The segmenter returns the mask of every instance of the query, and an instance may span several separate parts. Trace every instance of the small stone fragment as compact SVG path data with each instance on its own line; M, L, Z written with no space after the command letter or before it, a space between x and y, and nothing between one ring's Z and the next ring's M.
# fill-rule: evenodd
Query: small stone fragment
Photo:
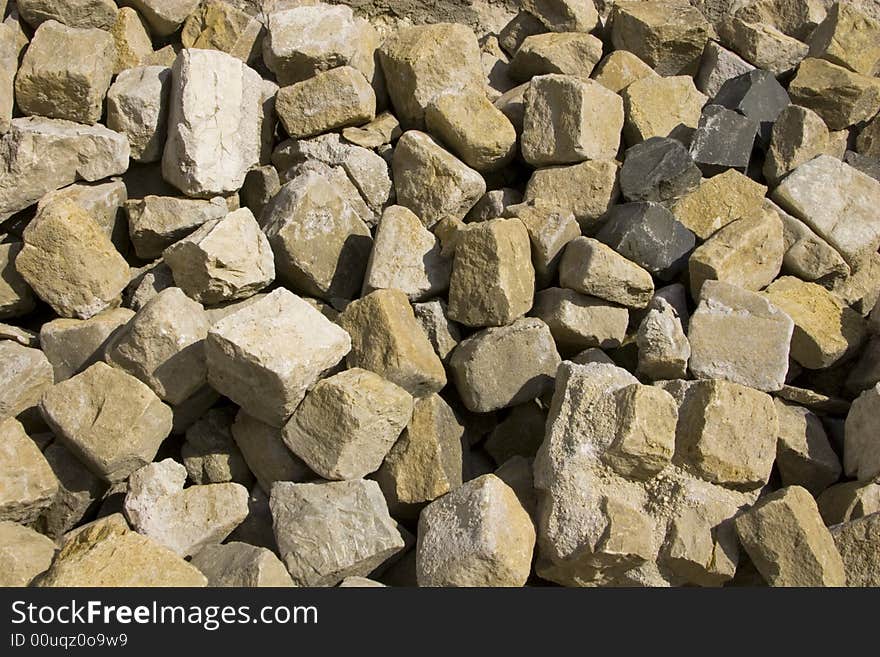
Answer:
M55 381L60 382L73 376L103 357L105 347L111 337L134 316L134 312L126 308L116 308L98 314L87 320L61 318L45 323L40 330L40 342L41 348L54 369Z
M147 60L153 53L152 42L144 22L136 11L130 7L122 7L116 12L115 20L109 30L113 38L115 46L115 61L112 72L117 75L126 69L139 66Z
M450 354L461 339L460 325L448 319L446 303L439 299L426 302L412 304L415 317L430 341L435 351L442 361L446 363Z
M796 485L805 487L812 495L817 496L840 478L842 469L839 459L833 450L826 433L818 416L808 409L776 399L774 401L779 421L779 437L776 450L776 463L784 486Z
M0 520L15 522L26 525L33 523L44 510L51 505L59 490L59 481L35 442L28 436L21 424L13 416L0 420L0 484Z
M535 170L525 189L524 202L536 201L573 213L582 230L587 231L594 229L619 196L618 175L618 164L611 159L585 162L569 166L551 167Z
M815 502L806 489L798 486L789 486L766 496L744 514L736 518L734 522L739 539L760 573L771 586L844 586L846 582L844 565L830 533L823 523Z
M653 137L627 149L624 155L624 163L620 173L621 194L629 201L664 201L685 195L698 187L701 180L701 174L687 150L678 140L660 137Z
M627 144L631 146L652 137L672 137L687 144L701 117L701 111L708 98L698 91L694 85L693 79L688 76L675 76L671 77L649 76L632 83L621 92L623 98L626 118L623 131Z
M540 289L547 286L555 276L566 244L580 235L580 228L572 213L547 205L539 200L528 203L518 204L505 211L505 216L512 215L519 219L526 227L531 241L532 261L535 270L536 288Z
M848 587L875 587L880 586L880 565L876 553L876 546L880 538L880 513L875 513L866 517L850 521L844 524L831 528L832 537L843 561Z
M539 397L550 389L560 359L549 327L541 320L534 318L522 318L507 326L486 329L461 342L451 355L450 364L453 380L464 405L472 412L484 413L516 405ZM518 359L517 354L529 354L529 359Z
M766 142L774 123L782 111L790 105L790 99L785 89L770 72L762 70L753 70L725 82L713 99L713 103L738 112L750 119L759 123L759 133L762 140Z
M789 105L779 115L773 125L769 147L763 168L763 172L768 181L775 182L804 163L827 151L829 139L829 133L825 124L817 114L809 109L795 105Z
M292 587L293 583L284 565L271 550L241 542L230 542L222 545L208 545L194 555L190 563L201 571L208 580L208 587Z
M599 241L586 237L579 237L568 243L562 258L559 272L561 286L631 308L643 308L649 303L654 291L653 280L648 272Z
M63 1L51 0L19 0L15 3L21 19L31 26L36 28L46 21L52 20L71 27L82 28L97 28L107 30L112 26L118 10L116 4L110 0L67 0Z
M17 416L38 403L43 394L54 382L52 366L40 349L25 347L14 341L3 339L0 343L0 419Z
M794 78L790 83L788 91L793 103L806 107L814 111L823 119L830 130L841 130L872 118L880 108L880 80L854 72L825 60L809 57L801 63Z
M631 52L624 50L615 50L601 60L593 71L592 78L615 93L619 93L633 82L656 74L653 69Z
M351 350L351 340L346 331L330 322L316 309L286 289L279 288L258 301L239 310L213 325L204 344L208 367L208 380L211 386L241 406L252 416L279 428L293 412L309 388L325 370L337 364Z
M714 98L725 82L755 69L753 65L747 62L732 51L726 49L714 41L709 41L704 49L698 73L695 77L695 84L699 90L710 98Z
M228 53L247 63L259 56L261 48L264 29L259 16L252 15L230 3L220 0L211 0L200 5L198 9L189 15L184 24L181 34L182 45L186 48L213 49Z
M27 314L33 310L35 306L33 294L28 284L15 268L15 261L24 246L19 242L0 244L0 317L5 318L15 317Z
M592 2L579 2L575 0L524 0L522 6L524 10L535 17L549 29L554 32L589 32L597 27L599 16L595 6Z
M880 484L875 482L852 481L830 486L818 496L817 503L824 522L827 527L876 513L880 510Z
M524 40L530 36L538 34L546 33L548 30L544 23L534 15L526 11L519 11L498 33L498 39L500 47L510 56L514 55Z
M880 22L860 11L858 7L848 2L835 2L828 11L826 18L814 31L809 41L811 57L819 57L867 76L877 75L880 69Z
M536 76L551 74L561 74L588 78L602 56L602 42L594 35L578 32L553 32L526 37L510 62L510 76L518 82L525 82Z
M749 164L759 127L758 122L733 110L729 110L719 105L711 104L704 108L697 128L693 135L690 151L693 160L706 175L713 175L731 169L746 170Z
M538 292L535 297L535 304L530 313L547 324L559 349L565 353L575 353L591 347L610 349L620 346L624 341L629 320L629 311L625 308L594 297L584 295L569 289L550 287Z
M395 141L402 135L399 122L395 116L389 112L383 112L377 115L375 119L360 127L346 127L342 131L343 138L351 143L364 148L377 148Z
M261 422L240 409L231 428L231 434L245 461L249 470L254 474L261 488L271 490L272 484L277 481L290 481L301 482L313 479L315 475L302 460L291 452L283 442L282 429Z
M96 507L98 502L107 489L107 485L96 476L60 442L55 441L43 450L43 454L59 481L58 492L51 504L41 515L37 522L37 527L45 534L57 540L80 523Z
M4 521L0 523L0 562L4 566L0 576L0 587L27 587L35 577L44 572L50 567L57 548L51 539L29 528L15 522Z
M732 169L703 181L697 190L675 201L670 208L677 220L693 232L701 239L705 240L719 229L735 220L751 216L759 212L763 205L766 187L750 179L738 171Z
M37 205L37 211L49 204L63 199L72 201L92 217L111 240L120 253L127 253L129 249L128 231L122 206L127 201L127 192L125 184L119 179L112 179L106 182L94 183L77 183L48 193L41 198Z
M846 474L861 481L872 480L880 473L880 443L876 438L876 421L877 413L880 408L880 382L873 387L861 393L853 403L846 419L845 428L844 457L844 469Z
M278 482L272 488L270 500L274 529L281 556L295 584L302 586L332 586L349 576L365 576L404 547L404 541L388 513L386 503L376 482L364 480L311 484L298 484L290 482Z
M688 337L691 346L690 371L696 377L702 379L723 379L761 390L774 391L783 388L789 365L789 351L794 325L792 319L763 296L723 282L708 280L702 286L698 307L690 319Z
M228 211L225 201L219 197L208 200L147 195L143 198L126 201L125 208L127 213L129 234L138 257L145 260L160 257L165 249L211 220L219 219L227 215Z
M186 19L198 6L198 0L127 0L148 23L153 34L158 37L166 37L175 32Z
M253 478L232 436L231 427L235 414L234 410L225 408L215 408L210 410L186 430L186 440L181 449L181 456L190 480L197 484L207 484L233 482L248 486L253 482Z
M638 359L637 372L650 380L657 380L685 378L691 351L680 317L672 305L661 296L655 296L648 307L648 312L640 323L637 335Z
M735 52L748 62L759 69L767 70L776 75L782 75L794 69L807 55L809 49L807 45L785 34L771 24L746 22L735 16L727 16L721 23L718 30L722 44Z
M124 70L119 74L107 94L107 124L109 128L127 136L131 147L131 158L139 162L154 162L161 159L166 137L166 124L168 112L168 101L171 84L171 69L159 66L140 66Z

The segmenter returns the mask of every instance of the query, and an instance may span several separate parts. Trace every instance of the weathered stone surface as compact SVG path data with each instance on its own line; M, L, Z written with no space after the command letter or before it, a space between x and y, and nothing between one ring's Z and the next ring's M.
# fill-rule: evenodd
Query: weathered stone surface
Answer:
M806 489L791 485L765 497L747 512L735 519L734 523L741 543L759 572L771 586L845 586L846 580L843 562L831 535L824 525L815 502Z
M862 154L876 159L880 158L880 118L875 117L866 124L859 133L856 143L856 150Z
M569 289L550 287L538 292L535 297L535 304L530 313L546 323L559 349L565 353L575 353L591 347L610 349L620 346L624 340L629 319L629 313L626 308L594 297L584 295Z
M350 304L340 316L339 323L351 336L351 349L346 361L349 368L361 368L372 371L404 389L415 397L439 391L446 385L446 376L442 364L415 318L411 307L404 293L397 290L377 290Z
M880 69L880 22L860 11L858 7L848 2L836 2L828 11L826 18L813 33L810 39L810 56L822 58L867 76L877 75Z
M263 41L263 58L268 68L276 74L279 84L288 85L313 77L316 73L340 66L351 66L358 69L367 79L374 83L376 70L375 53L380 40L374 28L365 20L354 16L352 8L342 5L331 6L321 3L306 3L301 5L269 11L267 18L267 34Z
M435 499L460 486L462 482L462 440L464 428L449 405L436 393L415 400L411 418L399 438L390 449L375 476L393 513L402 516L416 516L424 503Z
M122 369L146 384L164 401L173 405L180 404L206 383L206 367L203 342L211 326L201 304L187 297L180 288L172 287L164 290L145 304L129 322L113 336L106 348L106 361L111 365Z
M876 513L880 510L880 484L875 482L852 481L830 486L818 496L817 503L824 522L828 526L834 525Z
M248 169L260 161L261 131L263 116L262 80L258 73L233 56L214 50L185 49L179 54L172 67L171 88L168 116L168 132L162 159L162 176L188 196L209 196L237 191L242 185ZM206 114L204 107L211 107L215 110Z
M820 282L841 300L861 315L867 315L880 298L880 253L870 253L866 259L854 266L848 276L837 276L826 279Z
M484 413L516 405L539 397L550 389L560 359L549 328L543 321L535 318L522 318L507 326L486 329L461 342L452 353L450 366L454 383L465 406L472 412ZM529 359L518 359L517 354L530 354Z
M706 280L720 280L745 289L757 291L762 289L773 281L779 273L782 266L785 247L782 222L776 213L768 210L762 210L758 214L734 221L721 228L691 254L688 263L692 298L698 298L701 287Z
M731 382L720 380L697 381L687 388L679 413L676 450L679 458L697 475L709 481L734 488L749 490L760 488L767 483L775 459L779 424L773 401L768 394Z
M452 319L467 326L501 326L509 323L529 310L532 304L534 289L534 271L530 255L531 249L528 231L522 222L516 219L494 219L470 226L456 246L450 283L448 315Z
M822 21L826 14L827 5L820 0L748 0L732 7L733 13L739 18L746 21L758 23L767 23L785 34L802 41L807 42L815 29Z
M615 49L630 51L647 63L661 76L692 75L696 74L705 43L714 31L701 12L685 3L662 1L615 3L611 16L611 39Z
M194 231L207 222L225 217L229 210L224 200L220 197L209 200L148 195L140 199L134 199L126 202L125 207L128 218L128 228L131 241L139 258L147 260L160 257L165 249Z
M132 276L124 294L125 304L134 310L138 310L148 301L162 290L169 287L175 286L173 275L169 267L160 259L143 268L131 270Z
M572 213L547 204L540 200L513 205L503 211L503 215L517 217L526 227L531 241L532 263L535 270L536 288L540 289L550 284L554 278L566 244L580 235L580 228Z
M522 6L525 11L534 16L548 29L554 32L590 32L597 26L599 17L596 8L592 2L583 3L576 0L524 0Z
M662 205L652 202L640 202L615 205L595 237L617 252L662 280L670 280L686 266L687 258L695 244L695 235L675 218L673 214Z
M762 141L766 142L774 123L779 115L791 102L785 89L770 72L762 70L752 70L725 82L713 99L713 103L738 112L750 119L759 123L759 134Z
M485 192L487 187L481 175L446 151L426 133L410 130L403 134L394 151L392 169L397 202L413 211L428 228L444 217L463 218ZM433 180L435 184L425 185L425 179Z
M43 533L57 540L80 523L97 505L98 501L107 489L107 485L90 471L65 447L60 442L56 441L45 448L43 454L59 481L58 492L50 506L43 511L36 525Z
M875 587L880 586L880 564L876 552L876 546L880 540L880 513L875 513L866 517L854 520L831 528L831 535L843 561L847 585L851 587Z
M769 286L765 292L767 299L773 304L791 317L795 325L791 346L791 357L805 368L816 369L828 367L856 349L864 339L866 331L864 319L854 311L846 306L835 296L817 284L804 282L794 277L787 276L779 279Z
M89 124L96 123L102 116L102 103L113 73L115 50L113 39L108 32L97 29L68 27L53 20L40 25L27 49L16 78L15 93L17 105L25 115L38 115L56 119L64 119Z
M294 585L284 565L271 550L241 542L231 542L221 545L208 545L193 556L191 563L208 579L208 587L290 587Z
M270 500L274 530L281 556L295 584L302 586L331 586L350 576L356 575L365 576L405 546L404 541L388 513L387 506L378 485L373 481L354 480L314 484L297 484L289 482L278 482L272 488Z
M129 7L121 7L116 14L115 19L109 30L113 38L115 49L115 60L112 73L117 74L126 69L138 66L147 61L153 54L152 42L145 23L136 10Z
M116 308L98 314L86 320L60 318L46 323L40 329L40 342L41 348L54 369L55 382L70 378L103 357L105 347L111 337L134 316L134 312L126 308Z
M712 175L731 169L746 170L750 161L759 126L758 122L737 112L711 103L704 108L697 128L693 135L690 149L690 153L696 163L705 174Z
M450 354L461 339L461 331L459 325L448 318L446 303L442 300L437 299L427 302L412 304L415 317L430 341L435 351L442 361L446 363Z
M774 401L779 421L779 437L776 449L776 463L784 486L797 485L804 487L813 495L817 496L840 478L842 469L839 459L833 450L826 433L818 416L806 408L776 399Z
M48 571L38 579L37 585L43 587L68 587L77 586L100 587L120 587L171 586L202 587L207 585L207 580L197 569L172 551L152 539L130 530L121 514L114 514L91 523L66 540Z
M127 198L127 191L124 183L117 178L105 182L93 183L77 183L48 193L41 198L37 205L38 212L47 205L63 199L72 201L86 212L101 228L111 240L120 253L127 253L130 247L125 216L121 209Z
M262 221L274 253L278 276L296 291L328 300L335 298L353 299L361 288L372 242L369 229L349 201L342 196L338 188L317 171L308 171L287 182L264 209Z
M640 375L652 380L686 378L687 366L691 351L679 314L670 302L661 296L655 295L648 307L648 312L639 325L636 341L638 349L638 360L637 371Z
M568 243L562 258L559 271L561 286L631 308L642 308L648 304L653 294L654 288L650 273L599 241L586 237L579 237Z
M499 45L508 55L513 56L525 39L532 35L546 33L548 29L541 20L534 15L526 11L519 11L510 21L499 30L498 37Z
M150 27L151 33L158 37L166 37L175 32L186 19L198 6L198 0L127 0L127 2L142 15Z
M443 141L463 162L477 171L488 172L502 168L512 161L516 151L517 133L508 118L490 102L484 94L472 91L465 93L439 95L425 110L425 121L427 129Z
M704 180L698 189L676 201L670 208L677 219L700 238L705 240L719 229L733 221L758 213L763 205L766 187L748 178L739 172L731 169L714 177Z
M248 297L270 284L275 279L275 267L270 243L248 208L240 208L223 217L205 222L196 231L165 249L162 257L173 273L175 283L189 296L205 304L212 304Z
M345 140L364 148L378 148L397 140L402 133L398 119L392 114L386 111L377 115L375 119L360 127L350 127L342 129L342 135Z
M247 63L259 56L261 49L264 29L259 16L254 16L230 3L220 0L209 0L188 16L181 31L181 41L184 48L213 49L229 53Z
M44 572L50 567L56 550L56 545L51 539L29 528L13 522L4 521L0 523L0 560L4 565L0 578L0 587L27 587L35 577Z
M572 212L581 227L585 231L593 229L618 198L619 194L618 177L618 164L612 160L598 160L585 162L569 166L551 167L536 170L530 178L525 190L524 201L539 201L564 211Z
M353 368L317 382L284 427L283 437L285 444L315 472L327 480L357 479L377 470L388 452L410 419L412 412L412 398L405 390L369 371L358 368Z
M24 315L32 311L35 307L34 296L28 284L15 268L15 261L24 246L19 242L0 244L0 317L7 318Z
M486 475L470 481L441 499L431 503L420 516L416 553L418 586L523 586L529 574L535 540L535 532L531 519L510 487L495 475Z
M699 71L695 77L695 85L699 90L710 98L714 98L725 82L755 69L753 65L747 62L736 54L713 41L709 41L706 45L701 59Z
M51 364L40 350L23 346L11 340L2 340L0 344L0 419L19 415L39 402L42 395L53 383L53 372Z
M377 289L397 289L403 291L413 302L436 296L448 289L452 265L452 261L442 255L440 241L425 228L418 217L402 206L390 206L384 211L377 230L364 277L363 293L367 294Z
M503 465L510 461L516 462L520 459L527 459L529 472L531 469L531 461L543 441L547 414L546 409L537 401L532 401L512 408L507 416L491 432L484 445L485 450L490 454L497 464ZM495 472L507 482L506 478L501 476L500 469ZM531 514L532 509L527 509Z
M35 442L28 436L21 424L14 418L8 417L0 421L0 477L0 520L29 524L34 522L44 509L51 505L59 489L59 481Z
M813 110L822 118L830 130L841 130L873 117L880 108L880 80L854 72L825 60L809 57L802 62L788 88L792 102Z
M613 92L618 93L634 82L645 77L656 75L653 69L634 54L625 50L615 50L603 58L595 67L592 76L595 80Z
M242 188L239 192L243 206L251 210L258 222L262 222L262 213L268 203L280 190L280 181L277 170L271 164L253 168L247 174Z
M853 403L846 420L844 450L844 469L847 476L855 477L862 481L874 479L880 472L880 443L876 438L876 421L877 413L880 408L880 384L876 384L874 387L862 392Z
M141 162L153 162L161 159L166 137L166 125L168 113L168 101L171 84L171 69L159 66L140 66L122 70L107 93L107 127L128 137L132 159Z
M824 122L816 113L809 109L795 105L789 105L778 116L773 126L769 147L763 168L763 172L768 181L775 182L804 163L827 151L829 140L829 132Z
M294 138L306 138L343 127L363 124L375 118L376 104L375 93L366 78L354 67L342 66L318 74L311 78L280 89L276 97L275 109L288 134Z
M96 222L83 210L72 201L63 200L45 206L23 232L24 246L15 261L16 269L30 285L38 296L51 305L59 315L86 319L115 304L118 296L128 283L128 265Z
M789 351L794 325L792 319L763 296L723 282L708 280L702 287L698 307L690 319L688 334L691 350L689 369L695 377L703 379L723 379L761 390L774 391L783 388L789 365Z
M446 23L399 28L383 45L379 51L379 58L386 78L390 99L396 115L404 128L422 130L425 126L425 109L442 95L465 92L481 92L485 84L478 42L472 30L465 25Z
M0 323L0 340L7 340L18 343L23 346L32 347L39 347L39 335L32 331L8 324Z
M218 322L209 331L205 346L208 368L208 381L212 387L238 404L254 417L274 426L281 426L293 412L309 388L325 370L337 364L351 350L351 340L346 331L330 322L318 311L299 297L285 289L280 288Z
M99 361L77 376L57 384L45 393L40 403L40 409L46 421L59 439L97 475L111 483L124 480L135 470L152 461L160 445L171 431L172 411L147 386L128 374Z
M60 2L56 0L19 0L16 4L20 18L31 26L35 28L47 21L52 20L71 27L82 28L97 28L107 30L112 26L118 10L116 4L110 0L65 0Z
M566 75L542 75L533 79L525 93L525 113L521 146L524 159L534 167L575 163L589 159L612 159L617 152L624 120L623 103L620 97L597 82Z
M93 181L124 172L128 168L129 152L128 141L124 136L98 125L86 126L67 121L33 117L12 119L10 130L0 139L0 158L4 163L0 176L0 216L8 216L35 203L46 193L58 189L79 179Z
M693 191L700 184L701 174L687 150L678 140L660 137L652 137L627 149L624 155L624 163L620 173L621 194L629 201L663 201L679 197Z
M734 16L727 16L719 25L719 35L722 44L735 52L748 62L758 68L770 71L775 75L782 75L794 69L807 55L809 49L807 45L785 34L770 24L748 22Z
M221 542L248 514L248 490L241 485L234 483L199 485L183 488L187 475L186 467L170 459L144 466L131 474L124 504L125 513L135 530L149 537L183 557L194 555L207 545Z
M338 586L340 588L365 588L386 587L386 585L374 580L364 577L354 576L350 576L341 581Z
M264 423L252 417L241 409L237 414L234 422L231 427L231 434L249 469L257 479L260 488L271 490L272 484L277 481L289 481L302 482L315 478L314 474L302 460L291 452L284 443L281 429Z
M687 143L699 123L702 109L708 98L698 91L694 85L693 79L688 76L676 76L670 77L648 76L632 83L621 92L623 99L626 118L623 131L627 144L631 146L651 137L671 137Z
M24 44L19 41L19 34L23 35L20 26L17 21L13 24L0 23L0 62L2 66L2 73L0 73L0 133L5 133L9 130L13 116L14 104L14 86L18 65L20 49Z
M602 56L602 42L595 36L580 32L552 32L527 37L511 59L509 73L516 82L525 82L536 76L551 74L561 74L588 78Z
M517 189L510 187L504 187L487 191L468 213L465 219L469 223L485 221L493 218L511 216L517 214L507 209L522 203L522 193Z

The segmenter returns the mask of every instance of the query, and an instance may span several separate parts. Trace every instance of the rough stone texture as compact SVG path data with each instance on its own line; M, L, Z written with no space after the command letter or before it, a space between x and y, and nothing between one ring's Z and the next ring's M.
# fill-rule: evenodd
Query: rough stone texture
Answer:
M385 209L377 229L364 276L363 293L367 294L377 289L397 289L403 291L411 301L419 301L436 296L448 289L452 265L452 260L442 255L440 242L431 232L427 230L417 216L403 206L391 206Z
M125 208L128 219L128 229L131 242L139 258L146 260L160 257L165 249L211 220L222 218L228 214L226 202L220 197L209 200L148 195L143 198L126 201Z
M50 20L37 29L28 47L17 75L15 85L16 101L23 114L95 124L102 116L102 103L110 83L115 62L115 48L113 38L107 31L91 28L75 28Z
M501 214L516 217L526 226L531 242L532 263L535 270L536 288L541 289L550 284L555 276L566 244L580 235L580 228L573 214L538 200L509 206Z
M0 560L4 565L0 578L0 587L27 587L35 577L44 572L50 567L56 550L56 545L51 539L29 528L13 522L4 521L0 523Z
M171 85L171 69L159 66L139 66L121 71L107 93L107 124L109 128L128 137L132 159L146 163L160 160L165 143L168 112L168 101Z
M687 150L678 140L660 137L653 137L627 149L624 155L624 163L620 173L621 194L629 201L665 201L687 194L698 187L701 179L701 174Z
M486 184L482 176L446 151L428 134L410 129L402 135L394 151L392 169L397 202L413 211L428 228L445 217L462 219L486 191ZM425 179L434 180L432 185L425 185Z
M284 443L281 429L264 423L252 417L240 410L237 414L234 422L231 427L231 434L249 469L254 475L263 490L270 490L275 481L293 481L297 482L308 481L315 476L305 463L290 451Z
M495 219L470 226L456 246L449 288L449 303L448 314L451 319L467 326L501 326L507 324L528 311L532 304L534 291L534 269L531 263L531 245L528 232L524 224L517 219Z
M40 403L40 409L48 425L65 446L99 477L112 483L124 480L135 470L152 461L161 443L171 431L172 411L147 386L128 374L99 361L80 374L54 386L46 392Z
M527 37L523 42L510 61L509 75L517 82L526 82L536 76L548 74L560 74L588 78L602 56L602 42L594 35L578 32L552 32Z
M735 170L730 170L703 181L698 189L673 203L670 209L678 220L704 241L719 229L733 221L753 215L760 211L767 188Z
M550 287L537 292L531 314L546 323L559 349L565 353L575 353L591 347L610 349L620 346L624 341L629 320L629 313L626 308L594 297L583 295L569 289Z
M206 576L210 587L290 587L295 586L284 565L271 550L241 542L230 542L222 545L211 545L207 546L194 555L190 563Z
M880 538L880 512L831 528L831 535L842 559L845 572L847 585L851 587L875 587L880 586L880 564L876 552L876 546Z
M708 41L704 49L699 70L695 78L696 88L710 98L714 98L725 82L755 69L753 65L747 62L736 54L718 44L714 41Z
M812 34L810 41L810 56L822 58L861 74L869 76L880 73L880 22L862 12L855 6L847 2L836 2L829 10L825 19Z
M336 480L357 479L377 470L388 452L410 419L412 412L412 398L405 390L373 373L359 368L353 368L317 382L284 427L283 436L285 444L315 472L326 479Z
M551 167L536 170L530 178L525 190L524 201L539 201L564 211L572 212L584 232L594 228L612 206L619 196L618 176L618 164L611 159L585 162L569 166Z
M749 164L755 140L759 127L758 122L735 111L726 109L720 105L712 104L704 108L697 128L693 135L690 152L695 162L706 175L713 175L731 169L746 170Z
M880 158L880 118L875 117L866 124L859 133L856 143L856 150L863 155L877 159Z
M439 95L425 110L425 120L427 129L442 140L466 164L479 172L490 172L508 165L513 159L516 152L517 133L508 118L483 95L472 91L468 93Z
M52 366L40 350L23 346L12 340L1 340L0 345L0 419L17 416L39 402L42 395L54 383Z
M656 75L653 69L631 52L624 50L616 50L605 56L595 67L591 77L610 90L618 93L634 82L645 77Z
M115 61L113 69L113 74L118 74L126 69L138 66L147 61L153 54L152 42L146 26L143 20L135 10L129 7L122 7L116 13L116 17L109 31L113 37L115 48Z
M168 117L168 132L162 159L162 176L188 196L211 196L236 191L241 187L248 169L260 161L261 129L263 118L262 81L258 73L231 55L213 50L184 49L173 64ZM205 107L215 108L210 114L204 112Z
M51 505L59 490L59 481L37 445L27 434L21 424L13 417L0 420L0 482L0 520L16 522L27 525L34 522L43 511Z
M872 388L861 393L853 403L846 420L845 427L844 456L844 470L847 475L863 481L874 479L880 472L880 444L876 439L876 421L877 413L880 408L880 382Z
M521 138L521 148L524 159L534 167L575 163L589 159L612 159L617 152L624 120L623 102L620 97L597 82L567 75L541 75L533 79L525 93L524 129Z
M417 515L423 503L435 499L462 485L462 440L464 428L449 405L438 395L433 394L415 400L411 418L399 438L388 452L375 478L395 515Z
M362 368L376 373L404 389L415 397L437 392L446 385L446 376L441 362L417 321L405 294L397 290L376 290L365 297L351 303L340 316L339 323L351 335L351 350L346 359L349 368Z
M365 576L404 547L404 541L388 513L386 503L376 482L363 480L312 484L297 484L289 482L278 482L272 488L270 500L274 530L281 556L295 584L302 586L333 586L349 576Z
M134 529L184 557L196 554L205 546L222 541L248 515L248 490L237 483L198 485L183 488L187 475L186 467L170 459L143 466L131 475L124 504L125 514Z
M638 351L637 373L651 380L677 379L686 377L688 361L691 353L690 345L686 336L680 316L671 303L659 295L655 295L648 307L648 312L639 325L636 340Z
M233 4L220 0L211 0L200 5L198 9L187 17L181 33L181 41L184 48L214 49L229 53L247 63L259 56L261 50L263 35L265 30L260 18L240 9Z
M299 297L280 287L258 301L239 310L213 325L205 342L209 384L222 394L228 397L256 418L274 426L281 426L293 412L309 388L325 370L337 364L350 351L352 342L346 331L330 322L318 311Z
M472 91L480 92L486 83L482 69L479 46L475 34L465 25L438 23L433 25L421 25L400 28L383 45L379 51L379 57L392 104L396 115L405 129L424 129L425 109L442 95Z
M431 503L420 516L416 552L418 584L423 587L452 586L523 586L528 578L535 541L535 530L531 519L510 487L495 475L484 475L465 484L441 499Z
M461 339L461 331L459 325L448 318L446 302L438 299L426 302L412 304L415 317L430 341L435 351L442 361L446 363L450 354Z
M824 522L827 526L831 526L875 513L880 512L880 484L873 482L852 481L844 483L836 484L828 488L818 496L817 503Z
M719 25L719 34L721 43L735 52L756 68L770 71L775 75L782 75L794 69L807 55L809 49L807 45L785 34L769 24L747 22L735 16L727 16Z
M611 40L615 49L630 51L647 63L661 76L690 75L696 74L704 47L712 32L712 28L701 12L685 3L653 0L649 2L615 2L610 18L611 24Z
M35 306L34 298L30 288L24 279L17 271L15 267L15 261L24 246L19 241L0 245L0 317L7 318L25 315L33 310Z
M253 483L253 478L241 453L233 440L231 428L235 415L234 409L224 408L212 408L186 430L186 439L181 449L181 456L190 480L196 484L205 484L235 482L247 487Z
M15 265L17 270L41 299L45 301L61 316L86 319L118 303L118 297L128 283L129 267L100 226L81 208L70 200L61 200L46 205L28 225L23 234L24 246L16 258Z
M372 243L369 229L350 202L341 194L338 187L317 171L308 171L287 182L266 207L261 220L275 256L278 276L296 291L328 300L335 298L353 299L360 290Z
M120 179L110 179L109 181L96 183L77 183L48 193L40 199L37 205L38 212L45 206L60 200L70 200L84 210L101 228L111 240L119 252L125 254L130 250L128 231L124 214L121 209L127 198L126 185Z
M776 463L784 486L797 485L804 487L813 495L817 496L839 479L842 469L839 459L833 450L819 417L808 409L776 399L774 401L779 421L779 437L776 449Z
M824 525L815 502L806 489L791 485L765 497L747 512L736 518L734 522L740 541L763 578L772 586L844 586L846 582L844 565L830 533Z
M123 517L118 513L91 523L66 540L48 571L38 579L37 585L43 587L157 587L161 586L202 587L207 586L207 580L197 569L166 547L151 539L129 529Z
M645 270L599 241L586 237L579 237L568 243L560 263L559 273L561 286L631 308L643 308L649 303L654 291L654 286L650 274Z
M376 104L375 94L369 83L356 68L344 66L318 73L315 77L281 88L276 96L275 109L287 133L293 138L306 138L344 127L361 125L375 118Z
M865 320L819 284L803 282L794 277L787 276L779 279L769 286L765 292L767 299L773 304L791 317L795 326L791 344L791 357L802 366L811 369L820 369L830 366L859 347L866 334Z
M687 76L676 76L670 77L648 76L632 83L621 92L623 99L626 118L623 131L627 144L631 146L652 137L672 137L687 143L699 122L702 108L709 99L697 90L691 77Z
M613 208L604 224L596 234L596 238L609 246L620 254L662 280L669 280L686 267L688 257L696 242L694 234L675 218L673 214L662 205L652 202L638 202L618 205Z
M108 29L113 25L117 12L117 5L110 0L66 0L62 2L55 0L19 0L16 4L20 18L31 26L35 28L47 21L52 20L71 27Z
M813 110L822 118L830 130L841 130L873 117L880 108L880 80L853 72L825 60L810 57L804 60L798 68L797 72L788 89L792 102Z
M220 218L207 221L191 234L167 248L163 253L164 261L171 270L176 284L189 296L205 304L212 304L249 297L271 283L275 277L275 267L270 243L249 209L241 208Z
M55 441L44 449L43 454L59 481L58 492L52 503L41 515L36 526L45 534L57 540L80 523L97 505L98 501L107 489L107 485L86 468L70 451L59 442Z
M152 34L158 37L166 37L175 32L186 19L198 6L198 0L127 0L127 3L137 10L149 25Z
M573 0L524 0L522 6L525 11L534 16L548 29L554 32L589 32L598 26L599 15L593 2L584 3Z
M782 222L775 212L765 210L755 215L734 221L721 228L691 254L688 263L692 298L698 298L701 287L706 280L720 280L748 290L760 291L777 277L782 266L785 247Z
M768 181L775 182L804 163L826 152L829 144L829 132L824 122L819 115L809 109L795 105L789 105L779 115L773 125L769 147L763 168L763 172Z
M759 124L759 134L762 142L766 142L774 123L781 112L790 105L790 99L785 89L769 71L753 70L725 82L713 99L714 103L738 112Z
M708 280L702 287L698 307L689 320L688 338L691 348L690 371L696 378L723 379L765 391L775 391L783 387L789 366L789 352L794 326L792 319L763 296L723 282Z
M61 318L48 322L40 328L40 346L54 369L55 381L62 381L73 376L103 357L105 347L113 335L134 316L134 312L126 308L117 308L100 313L89 319L83 320Z
M550 390L560 359L549 328L542 320L534 318L522 318L507 326L486 329L461 342L452 353L450 365L453 380L464 405L472 412L483 413L520 404L540 396ZM518 354L530 354L529 359L519 359Z

